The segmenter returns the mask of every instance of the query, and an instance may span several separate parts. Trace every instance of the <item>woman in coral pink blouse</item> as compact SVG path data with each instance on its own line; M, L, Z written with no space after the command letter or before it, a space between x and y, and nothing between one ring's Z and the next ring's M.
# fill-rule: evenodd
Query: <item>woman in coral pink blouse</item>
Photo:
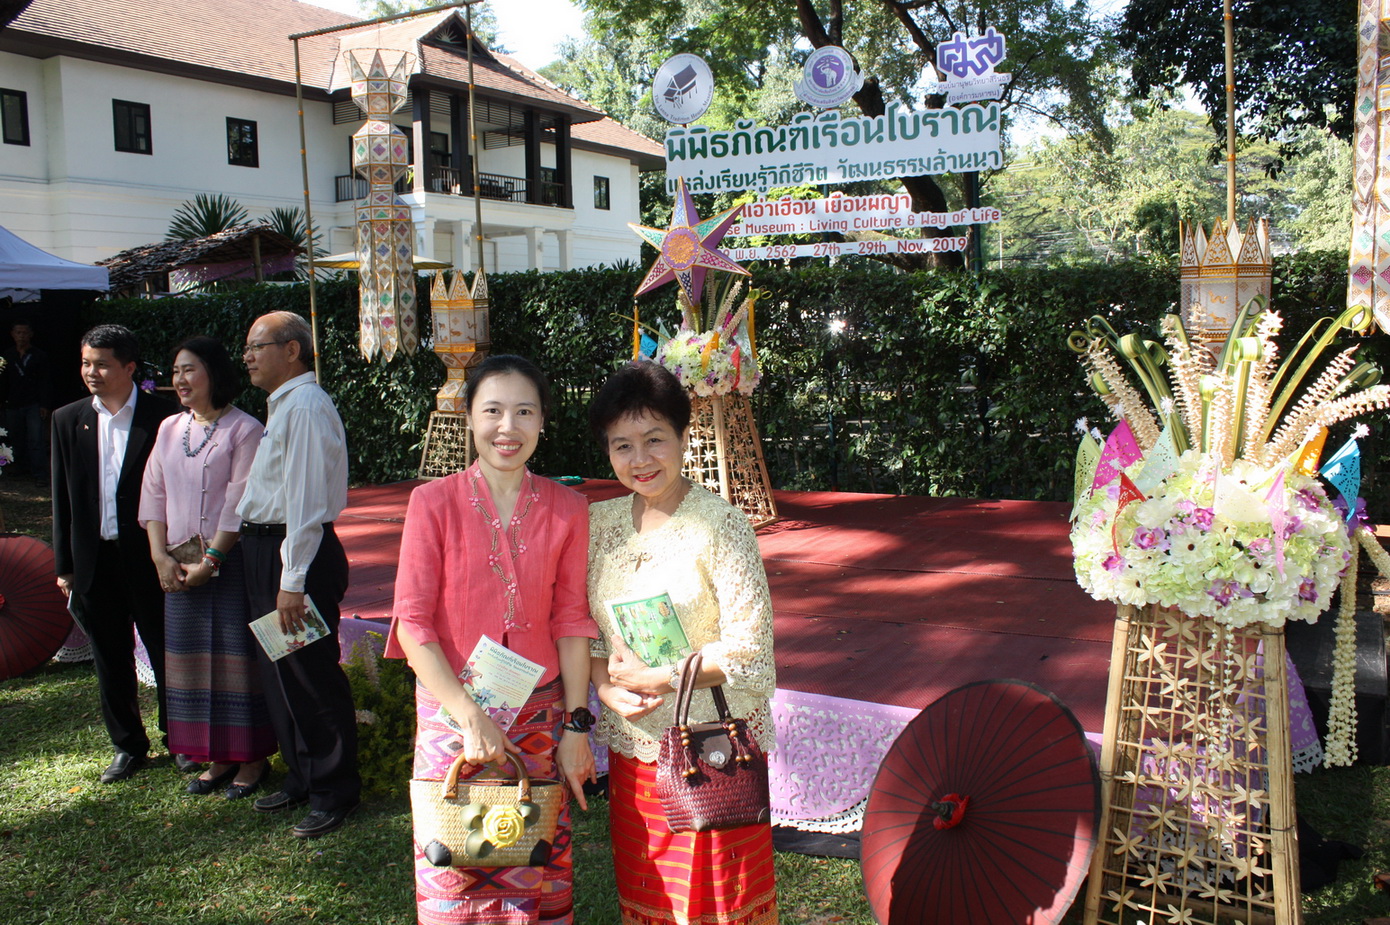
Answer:
M594 718L587 712L590 640L598 635L586 597L588 503L577 492L532 474L527 467L550 409L550 390L540 371L525 358L504 355L487 358L468 379L465 400L478 458L467 470L413 490L403 531L388 657L407 657L418 678L415 779L440 779L460 754L475 768L517 753L533 776L564 779L584 809L583 782L594 778L594 762L587 735ZM549 862L543 867L478 869L433 866L415 838L417 909L421 925L449 923L560 923L573 922L569 811L566 803ZM545 668L537 687L506 731L474 702L458 676L483 635ZM439 717L441 706L447 709L449 724Z

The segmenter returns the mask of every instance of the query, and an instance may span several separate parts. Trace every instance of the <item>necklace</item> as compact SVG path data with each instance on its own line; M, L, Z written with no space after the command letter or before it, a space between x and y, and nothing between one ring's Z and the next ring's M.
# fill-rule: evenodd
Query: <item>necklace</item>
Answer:
M220 422L220 416L213 420L211 424L204 426L204 437L195 450L190 447L190 434L194 416L190 411L190 416L183 435L183 449L187 457L192 458L197 457L210 441Z

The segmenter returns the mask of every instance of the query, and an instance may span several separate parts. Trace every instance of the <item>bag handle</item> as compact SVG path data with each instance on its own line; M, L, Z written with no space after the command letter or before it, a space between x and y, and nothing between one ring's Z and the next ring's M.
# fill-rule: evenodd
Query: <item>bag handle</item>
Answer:
M686 726L689 722L689 710L702 662L702 654L697 651L688 657L682 666L677 691L675 721L678 726ZM710 689L720 721L726 723L730 720L729 708L721 685L716 685Z
M513 753L505 752L504 759L509 762L517 779L518 789L518 801L523 802L531 802L531 781L523 762ZM470 764L461 754L452 763L443 781L443 798L450 800L457 800L460 770Z

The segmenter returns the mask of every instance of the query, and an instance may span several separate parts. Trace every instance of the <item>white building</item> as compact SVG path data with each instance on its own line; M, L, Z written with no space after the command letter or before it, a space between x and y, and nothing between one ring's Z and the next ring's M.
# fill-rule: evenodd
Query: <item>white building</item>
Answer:
M254 219L278 207L303 208L303 183L295 92L295 48L288 36L350 23L351 17L292 0L31 0L0 33L0 223L24 239L61 257L88 263L163 238L175 209L199 193L224 194L242 203ZM638 171L662 167L662 147L553 87L516 62L474 44L478 164L484 257L488 270L565 269L640 259L640 241L625 225L639 218ZM331 253L355 250L354 201L366 184L352 175L349 140L365 119L351 100L343 49L375 46L408 50L415 56L410 102L393 117L412 142L413 174L397 188L413 207L418 255L442 259L468 270L475 265L475 207L469 150L467 44L462 13L451 11L300 40L312 217Z

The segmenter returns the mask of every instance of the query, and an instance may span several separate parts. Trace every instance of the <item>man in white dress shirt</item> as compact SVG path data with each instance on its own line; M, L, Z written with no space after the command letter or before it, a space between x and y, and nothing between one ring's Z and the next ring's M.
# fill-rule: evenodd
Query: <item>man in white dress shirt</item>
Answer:
M269 392L266 433L259 445L238 510L253 615L278 611L281 627L289 631L302 628L307 594L334 634L273 661L258 651L265 695L282 754L290 769L280 791L256 800L253 808L269 814L308 804L310 812L292 829L295 836L312 839L337 829L359 803L361 784L357 768L355 714L350 687L339 661L339 606L348 585L348 562L332 525L346 505L348 472L344 429L332 400L314 379L311 328L301 316L290 312L275 312L256 319L249 332L243 354L252 384Z

